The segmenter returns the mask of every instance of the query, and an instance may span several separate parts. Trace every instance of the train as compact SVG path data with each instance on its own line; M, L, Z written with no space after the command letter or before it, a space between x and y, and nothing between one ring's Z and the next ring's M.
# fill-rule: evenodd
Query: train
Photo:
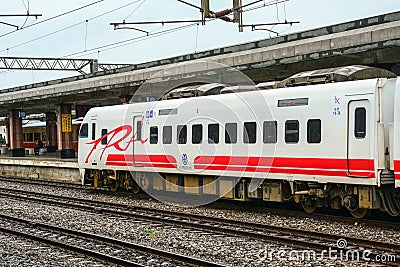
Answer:
M142 190L184 195L188 198L207 196L243 201L293 202L301 205L306 212L313 213L318 208L346 209L356 218L362 218L372 210L380 210L398 217L400 209L400 78L388 71L377 68L361 66L347 66L321 70L303 72L263 88L256 86L251 90L230 90L226 93L93 108L88 111L81 124L78 140L78 162L82 183L97 187L108 186L114 189L123 187L136 193Z
M30 148L34 148L37 146L36 141L41 139L45 148L47 144L46 122L42 120L36 119L24 119L23 122L23 148L29 149ZM72 120L72 147L76 152L78 149L78 136L79 130L83 117L80 117Z

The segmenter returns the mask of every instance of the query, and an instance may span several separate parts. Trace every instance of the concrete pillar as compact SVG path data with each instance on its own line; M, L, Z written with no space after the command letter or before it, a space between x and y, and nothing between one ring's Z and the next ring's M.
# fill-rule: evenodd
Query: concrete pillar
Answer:
M71 104L62 104L57 106L57 131L58 149L56 152L56 156L62 158L75 158L75 152L72 146L72 123L71 108Z
M6 120L6 126L7 142L6 144L9 148L10 146L10 125L9 120L10 119Z
M15 110L13 109L9 114L9 129L10 137L9 141L10 145L10 155L13 157L24 157L25 155L25 150L23 147L23 135L22 122L22 118L19 117L20 112L19 110Z
M46 126L47 146L47 152L49 153L56 152L58 144L57 143L57 117L55 112L46 112Z

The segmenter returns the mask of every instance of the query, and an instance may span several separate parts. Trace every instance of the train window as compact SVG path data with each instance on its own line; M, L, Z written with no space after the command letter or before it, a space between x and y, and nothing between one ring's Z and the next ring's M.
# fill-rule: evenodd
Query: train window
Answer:
M225 126L225 143L237 143L237 123L226 123Z
M178 144L186 144L187 140L187 126L185 125L178 125L177 127L177 131L178 141L177 139Z
M307 123L307 142L310 143L320 143L321 141L321 120L319 119L309 119Z
M36 141L37 140L41 140L41 133L39 132L35 133L34 134L34 140Z
M26 141L34 141L33 137L33 133L27 133L26 136Z
M243 136L243 142L246 143L256 143L256 133L257 131L256 122L246 122L244 123Z
M159 110L159 116L168 115L176 115L177 113L177 108L173 108L175 109L165 109Z
M192 143L195 144L200 144L202 141L202 128L203 128L201 124L196 124L192 126Z
M209 124L208 127L208 143L213 144L218 144L219 142L219 124Z
M308 105L309 98L297 98L295 99L288 99L278 100L278 107L286 107L297 106L301 106Z
M172 142L172 126L164 126L163 129L163 144L171 144Z
M287 120L285 124L285 142L288 143L298 143L299 139L299 121L297 120Z
M141 141L142 140L141 136L142 132L142 123L141 121L137 121L136 128L136 139L137 141Z
M157 144L158 142L158 128L157 126L153 126L151 127L150 128L150 144Z
M88 136L88 125L89 124L85 123L81 125L79 135L80 138L87 138Z
M103 145L106 145L108 140L106 139L108 139L107 136L104 135L107 135L107 131L108 133L107 129L102 129L101 131L101 135L102 137L105 136L101 141L102 146Z
M363 107L359 108L356 108L355 113L355 136L357 139L361 139L365 138L366 134L366 109Z
M95 123L92 123L92 140L95 140L96 124Z
M277 121L265 121L263 124L263 142L266 143L277 143Z

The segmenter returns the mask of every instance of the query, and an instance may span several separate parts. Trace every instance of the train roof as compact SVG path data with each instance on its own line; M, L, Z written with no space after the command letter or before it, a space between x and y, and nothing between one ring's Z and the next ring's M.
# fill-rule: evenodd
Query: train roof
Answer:
M42 121L38 120L34 119L36 120L23 120L23 128L29 128L42 127L46 127L46 121ZM78 125L82 123L83 119L81 116L80 118L74 119L72 119L72 124L74 125Z
M316 70L302 72L294 75L280 82L276 83L277 88L314 84L349 81L369 79L376 78L394 78L397 76L392 72L384 69L360 65L354 65L350 66L345 66L333 68Z
M234 93L238 93L257 90L274 89L306 85L349 81L370 79L377 78L394 78L397 76L392 72L381 68L359 65L353 65L349 66L343 66L332 68L306 71L296 74L281 81L272 81L261 83L254 85L247 84L245 85L226 85L218 83L214 83L188 86L176 88L163 95L160 100L165 100L203 96L212 95Z

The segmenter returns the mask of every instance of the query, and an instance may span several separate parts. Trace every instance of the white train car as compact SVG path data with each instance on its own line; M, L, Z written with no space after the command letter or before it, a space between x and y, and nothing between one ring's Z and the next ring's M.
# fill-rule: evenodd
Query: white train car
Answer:
M110 185L114 188L121 187L132 188L138 192L138 185L146 190L181 193L188 195L217 195L225 198L242 200L257 199L280 202L293 200L303 206L306 211L313 212L317 207L346 208L356 217L363 217L369 209L380 209L397 216L399 211L400 163L400 78L375 78L362 80L292 86L276 89L226 94L94 108L89 111L84 119L80 130L78 159L83 182L99 186ZM293 80L287 80L286 86Z

